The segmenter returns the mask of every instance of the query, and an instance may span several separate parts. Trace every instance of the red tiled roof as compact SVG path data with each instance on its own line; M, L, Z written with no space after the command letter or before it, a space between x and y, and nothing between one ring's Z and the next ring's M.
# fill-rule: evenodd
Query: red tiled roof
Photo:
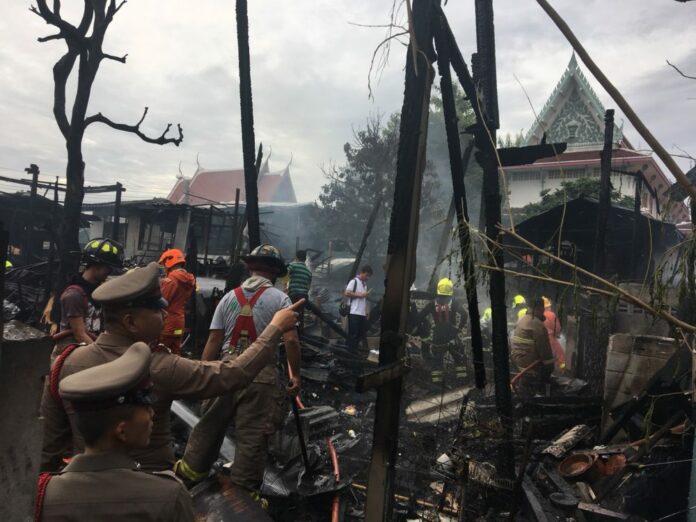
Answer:
M213 202L234 202L236 189L240 188L240 202L246 200L243 168L234 170L202 170L198 172L189 180L179 179L171 191L167 199L175 203L182 203L187 202L192 205L207 204ZM259 202L273 202L296 203L296 198L288 168L280 173L261 174L258 183L258 194ZM188 183L188 190L185 189Z

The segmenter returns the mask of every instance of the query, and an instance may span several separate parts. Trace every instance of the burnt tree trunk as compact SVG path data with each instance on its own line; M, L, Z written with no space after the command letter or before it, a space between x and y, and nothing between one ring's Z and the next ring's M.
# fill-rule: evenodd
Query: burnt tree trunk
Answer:
M114 129L135 134L145 142L162 145L172 143L178 146L183 139L182 128L178 126L179 136L175 138L166 138L172 124L167 125L165 131L157 138L149 137L139 129L148 111L146 107L140 120L134 126L115 122L100 113L87 116L92 87L102 61L106 59L125 63L127 55L119 57L103 52L102 47L106 32L116 14L126 2L118 3L114 0L86 1L79 24L72 24L62 17L60 2L52 2L53 9L48 7L47 0L36 0L36 5L29 9L59 32L38 39L40 43L63 39L68 50L53 66L54 88L53 112L56 122L65 140L67 153L66 180L66 190L64 208L57 238L60 266L54 289L60 289L77 269L79 258L72 253L79 250L80 215L84 196L84 177L85 165L82 153L82 140L87 127L93 123L102 123ZM76 89L69 119L66 106L66 86L77 61L78 65Z

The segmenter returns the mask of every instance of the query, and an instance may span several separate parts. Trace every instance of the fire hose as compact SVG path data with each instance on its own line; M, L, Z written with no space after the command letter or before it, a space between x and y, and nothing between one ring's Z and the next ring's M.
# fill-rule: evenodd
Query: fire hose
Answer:
M515 391L517 382L528 372L540 365L542 361L538 359L528 366L522 369L519 373L514 376L510 382L510 387L512 391Z
M325 438L332 463L333 474L337 483L340 481L340 468L337 453L330 436ZM332 501L331 516L331 522L339 522L340 497L338 493L336 493ZM293 400L293 409L299 408L300 411L305 408L298 394ZM291 380L293 376L291 368L288 365L288 373ZM303 437L302 433L298 429L298 436L302 438ZM301 447L304 446L304 440L300 440ZM307 464L307 458L303 454L303 459ZM309 468L305 470L309 473Z

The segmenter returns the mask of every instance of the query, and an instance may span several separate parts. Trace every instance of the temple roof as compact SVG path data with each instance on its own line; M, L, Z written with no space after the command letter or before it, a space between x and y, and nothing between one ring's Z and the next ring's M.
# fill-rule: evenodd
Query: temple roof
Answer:
M199 168L192 178L179 177L166 199L174 203L183 203L193 205L203 205L213 203L227 203L234 202L236 189L240 188L240 200L243 204L246 200L244 169L208 170ZM293 203L297 202L288 164L282 171L270 172L267 161L262 165L257 183L259 203Z
M604 139L604 117L605 109L595 92L582 72L573 54L564 73L525 138L525 145L539 144L545 131L547 135L547 142L567 142L569 150L602 148ZM626 145L621 127L614 126L614 143Z

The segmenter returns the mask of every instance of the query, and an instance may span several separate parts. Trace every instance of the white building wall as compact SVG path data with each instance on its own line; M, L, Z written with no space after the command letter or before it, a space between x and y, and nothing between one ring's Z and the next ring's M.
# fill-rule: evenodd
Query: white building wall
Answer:
M588 176L586 169L564 169L564 173L556 175L551 172L544 172L528 170L506 173L506 181L509 200L509 205L513 208L521 208L528 204L540 201L540 193L544 190L554 191L561 188L563 181L570 181L584 177L594 177L591 172ZM633 197L635 190L635 180L632 176L618 175L611 175L611 181L615 190L619 190L622 195Z

